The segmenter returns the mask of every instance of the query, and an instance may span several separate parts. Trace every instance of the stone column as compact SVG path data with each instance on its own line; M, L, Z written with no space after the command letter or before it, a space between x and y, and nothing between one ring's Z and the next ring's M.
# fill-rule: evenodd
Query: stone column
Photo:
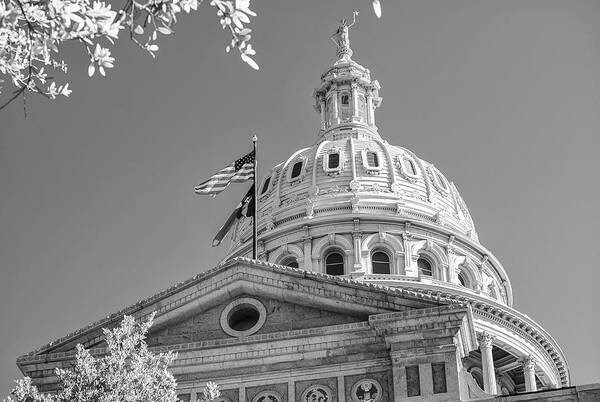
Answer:
M361 250L362 242L362 232L354 231L352 234L353 238L354 248L354 261L353 272L361 271L365 271L362 266Z
M373 98L371 93L369 93L367 97L367 115L368 123L371 125L375 125L374 112L373 102Z
M477 336L480 348L482 361L482 366L484 386L484 391L495 396L498 393L497 388L493 358L492 352L493 336L484 331Z
M338 107L338 95L337 86L332 86L331 97L332 95L333 103L332 105L333 109L333 119L332 124L338 124L340 123L340 119Z
M525 387L526 392L533 392L537 391L537 387L535 375L535 370L536 360L531 354L521 361L524 373Z

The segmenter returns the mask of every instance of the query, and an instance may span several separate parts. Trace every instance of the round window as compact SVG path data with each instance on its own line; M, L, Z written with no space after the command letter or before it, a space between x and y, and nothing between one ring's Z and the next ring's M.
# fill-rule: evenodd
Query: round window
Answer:
M266 310L263 304L258 300L251 298L239 298L227 305L221 314L220 323L223 330L229 335L235 337L249 336L257 332L263 325L266 319Z

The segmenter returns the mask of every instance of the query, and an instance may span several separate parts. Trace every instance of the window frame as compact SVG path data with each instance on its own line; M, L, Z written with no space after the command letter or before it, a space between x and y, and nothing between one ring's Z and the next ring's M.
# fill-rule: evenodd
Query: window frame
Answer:
M414 183L418 180L419 176L420 178L418 165L415 159L411 156L407 154L402 154L397 156L396 160L400 171L401 176L410 182ZM412 163L416 173L412 174L407 167L406 161Z
M392 274L392 270L393 258L391 257L389 252L385 249L379 247L374 249L373 250L370 255L371 263L371 272L372 274L383 275L390 275ZM374 268L375 268L374 262L375 263L373 256L378 253L384 254L387 258L388 269L388 273L376 273ZM382 264L384 263L382 262L378 262Z
M262 183L260 194L260 196L268 194L272 187L273 180L274 174L271 174L264 179Z
M306 174L307 161L306 157L301 155L295 158L287 167L287 173L286 175L288 183L296 183L302 181ZM292 177L293 169L299 163L301 163L300 171L298 176Z
M383 160L381 151L369 149L365 149L361 151L361 157L363 166L369 174L378 174L382 170ZM373 166L369 165L368 158L368 153L373 153L377 155L378 166Z
M323 156L323 171L330 175L337 175L341 173L344 169L345 165L345 153L340 149L334 147L328 150ZM329 168L329 157L333 154L339 154L339 163L337 167L333 168Z
M346 274L346 260L344 252L336 248L335 248L327 250L324 254L323 262L324 272L325 274L335 276L341 276ZM328 271L327 269L328 265L327 260L332 254L339 254L341 257L342 274L331 274L326 271Z
M419 254L417 260L417 267L419 275L419 277L434 278L435 276L435 264L432 260L431 258L426 255L422 254ZM429 264L431 271L431 275L426 275L422 273L422 269L423 268L419 267L418 263L420 259L421 259L425 261Z

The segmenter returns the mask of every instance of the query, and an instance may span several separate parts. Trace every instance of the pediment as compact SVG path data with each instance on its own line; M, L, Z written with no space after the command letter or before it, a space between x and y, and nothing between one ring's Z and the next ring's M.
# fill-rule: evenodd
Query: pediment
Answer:
M366 321L369 315L425 308L439 305L435 301L414 293L311 272L243 258L237 258L220 266L205 272L135 304L19 358L17 362L21 368L43 356L45 361L61 356L67 359L79 342L87 348L102 348L104 339L102 329L118 326L124 315L131 315L138 319L143 319L154 312L156 317L149 338L154 345L181 343L197 340L227 338L219 324L219 316L227 304L240 297L251 297L259 299L269 311L269 319L261 329L262 333L301 329L355 322Z
M216 306L204 310L200 309L195 313L182 320L173 320L158 330L151 331L148 337L148 345L153 346L158 346L223 339L236 337L225 331L240 330L251 330L251 335L258 335L286 331L290 331L359 322L368 320L368 314L363 313L343 312L326 310L262 295L258 294L242 294ZM245 302L249 300L258 305L259 309ZM232 314L233 308L242 306L236 313ZM232 318L237 321L232 323ZM252 330L255 325L257 330Z

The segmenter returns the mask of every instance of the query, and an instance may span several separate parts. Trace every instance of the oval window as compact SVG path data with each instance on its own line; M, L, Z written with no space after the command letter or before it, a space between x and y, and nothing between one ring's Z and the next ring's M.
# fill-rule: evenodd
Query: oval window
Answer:
M436 172L437 178L440 185L444 190L448 190L445 179L442 176L439 172Z
M295 163L292 168L290 178L293 179L299 177L302 171L303 162L301 161L299 161Z
M328 254L325 260L326 269L326 273L330 275L344 275L344 262L342 254L338 252L333 252Z
M331 169L336 169L339 167L340 163L340 154L338 153L330 153L332 154L328 154L328 168Z
M375 251L372 256L372 268L373 274L390 274L390 259L386 252L379 251Z
M417 264L420 274L424 276L429 276L431 277L433 273L431 264L427 259L423 258L419 258L417 261Z

